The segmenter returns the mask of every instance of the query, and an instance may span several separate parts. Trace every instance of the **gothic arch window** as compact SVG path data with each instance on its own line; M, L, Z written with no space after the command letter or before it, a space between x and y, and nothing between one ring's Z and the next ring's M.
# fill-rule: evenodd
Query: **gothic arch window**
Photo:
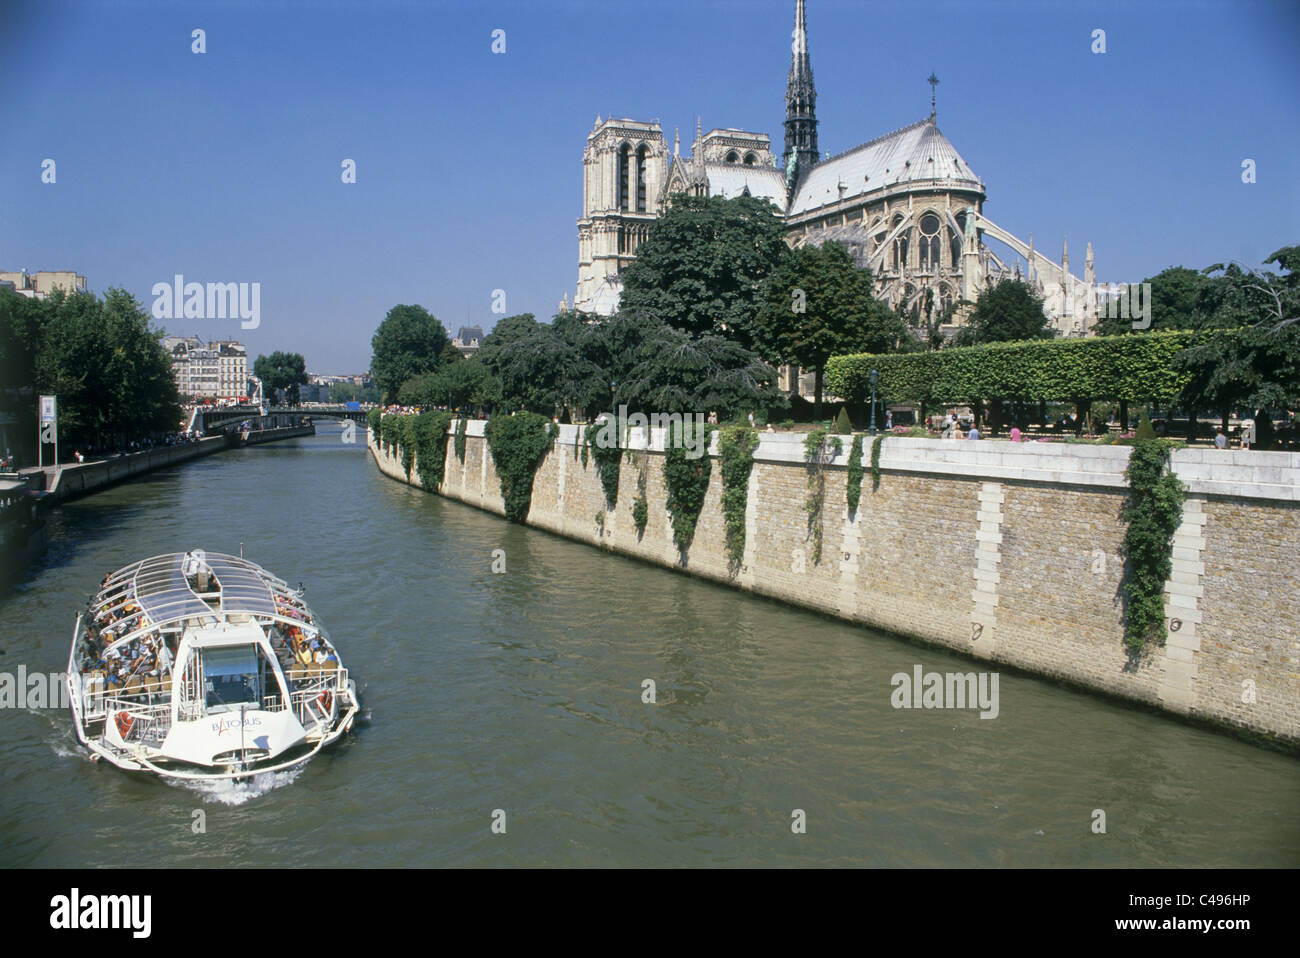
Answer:
M940 264L940 242L941 222L937 214L932 211L927 211L921 216L919 226L920 232L919 255L919 265L922 270L928 270L937 269Z
M630 145L625 142L619 147L618 155L619 209L624 210L630 209L630 202L631 178L632 174L631 149Z
M648 148L644 143L636 150L636 167L637 183L636 212L647 212L646 163Z
M725 158L725 162L729 164L734 164L739 163L740 158L738 153L733 150L728 152Z
M753 166L757 164L757 158L755 154L749 151L744 158L744 164L748 166Z
M944 316L953 304L953 290L948 284L944 283L939 285L938 306L939 314Z
M962 236L958 233L949 229L949 237L951 257L951 264L954 269L960 268L963 245Z
M904 230L894 239L893 256L893 266L896 270L904 267L907 263L910 230ZM903 221L903 217L900 215L895 218L893 226L895 230Z

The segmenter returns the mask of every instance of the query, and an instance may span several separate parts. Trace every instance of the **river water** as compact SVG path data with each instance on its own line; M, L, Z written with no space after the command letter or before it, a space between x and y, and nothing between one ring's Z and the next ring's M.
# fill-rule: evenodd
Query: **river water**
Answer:
M839 865L892 866L1300 866L1300 761L1211 732L1022 675L1000 674L998 716L986 721L976 710L894 709L891 675L979 671L981 664L580 545L387 480L335 424L321 424L318 437L222 453L96 494L56 510L48 553L27 579L0 595L0 671L57 671L65 665L75 612L105 573L147 555L198 548L247 555L305 592L356 678L368 718L347 740L303 769L238 786L179 786L90 763L76 746L66 711L0 708L0 866ZM496 549L505 550L505 574L491 572ZM642 701L646 679L656 682L656 703Z

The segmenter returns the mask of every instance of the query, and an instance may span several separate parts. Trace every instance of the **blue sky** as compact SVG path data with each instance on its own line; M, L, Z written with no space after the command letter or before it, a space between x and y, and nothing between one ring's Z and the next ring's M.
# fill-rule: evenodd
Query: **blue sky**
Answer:
M152 285L181 273L191 282L261 282L261 326L246 332L233 320L168 320L169 332L244 339L251 351L300 350L314 373L360 371L368 367L372 332L392 305L420 302L454 332L467 322L490 327L493 289L505 290L507 310L547 317L575 286L582 149L597 114L661 120L668 138L678 126L687 150L696 123L768 132L780 153L794 0L377 2L17 3L0 0L0 95L6 121L0 139L0 269L76 269L95 291L121 285L150 307ZM930 70L938 72L938 124L987 185L987 216L1056 257L1066 235L1076 273L1091 240L1102 281L1136 281L1169 265L1203 266L1229 258L1255 264L1279 246L1300 242L1299 4L1292 2L1106 2L806 0L822 150L841 151L928 115ZM345 157L357 162L357 183L339 180ZM206 30L206 54L190 52L194 28ZM1257 183L1241 183L1241 162L1255 160ZM1093 29L1106 30L1106 53L1091 53ZM40 182L45 158L57 162L55 184ZM496 28L506 30L506 53L490 52Z

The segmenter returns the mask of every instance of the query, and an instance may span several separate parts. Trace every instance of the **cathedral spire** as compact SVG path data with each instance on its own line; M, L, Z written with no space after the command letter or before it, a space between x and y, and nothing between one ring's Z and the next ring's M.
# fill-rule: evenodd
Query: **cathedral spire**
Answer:
M816 93L807 40L805 0L797 0L793 34L792 57L788 80L786 98L785 145L784 159L791 187L798 176L816 164L819 158L817 139L817 121L815 115Z

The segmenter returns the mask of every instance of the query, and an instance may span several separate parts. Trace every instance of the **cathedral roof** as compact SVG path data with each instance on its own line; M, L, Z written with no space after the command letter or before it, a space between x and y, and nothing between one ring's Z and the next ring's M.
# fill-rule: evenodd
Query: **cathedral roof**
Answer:
M786 203L786 193L785 178L781 171L771 167L718 163L705 163L709 195L719 195L729 199L746 194L771 201L784 213Z
M925 119L861 145L817 164L800 182L790 205L789 214L796 215L830 204L863 196L893 185L934 180L956 181L957 187L983 191L983 186L978 176L970 169L951 143L938 129L933 115Z

